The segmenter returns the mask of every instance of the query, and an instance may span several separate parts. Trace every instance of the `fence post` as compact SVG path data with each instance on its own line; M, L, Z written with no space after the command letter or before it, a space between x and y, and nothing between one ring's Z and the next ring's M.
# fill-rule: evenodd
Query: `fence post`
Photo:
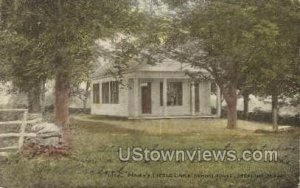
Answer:
M25 134L24 136L25 132L27 123L28 110L25 110L23 116L23 118L20 130L19 145L19 151L22 147L24 142L24 138Z

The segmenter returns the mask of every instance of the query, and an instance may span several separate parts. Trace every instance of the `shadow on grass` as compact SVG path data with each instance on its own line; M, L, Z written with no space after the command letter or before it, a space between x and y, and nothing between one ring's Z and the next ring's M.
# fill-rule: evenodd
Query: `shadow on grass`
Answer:
M88 115L89 119L96 120L112 120L121 121L128 120L128 118L124 117L109 116L99 115Z
M77 129L75 128L79 128L87 132L94 133L107 133L124 134L146 134L146 132L144 131L132 129L130 129L122 127L112 124L104 122L90 122L78 120L71 121L71 127Z

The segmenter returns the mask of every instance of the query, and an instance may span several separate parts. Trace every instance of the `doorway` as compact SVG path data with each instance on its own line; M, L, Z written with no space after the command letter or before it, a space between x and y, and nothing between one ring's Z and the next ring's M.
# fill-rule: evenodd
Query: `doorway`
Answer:
M146 84L145 82L143 86L142 84L141 90L141 94L142 96L141 95L142 102L141 100L142 110L142 114L151 114L152 112L151 95L151 82L147 82Z

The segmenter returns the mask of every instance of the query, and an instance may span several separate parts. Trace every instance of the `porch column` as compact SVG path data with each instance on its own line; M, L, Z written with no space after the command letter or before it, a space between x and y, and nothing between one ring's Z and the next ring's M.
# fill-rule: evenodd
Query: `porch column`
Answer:
M163 81L163 116L167 116L167 78L164 78Z
M221 92L219 87L216 83L217 94L216 95L216 106L217 110L216 108L217 112L216 115L219 119L221 116Z
M139 85L138 78L134 78L134 84L133 89L134 93L133 91L134 95L134 113L133 113L135 117L138 117L139 115L139 100L140 102L139 97Z
M195 84L193 80L191 83L191 115L195 115Z

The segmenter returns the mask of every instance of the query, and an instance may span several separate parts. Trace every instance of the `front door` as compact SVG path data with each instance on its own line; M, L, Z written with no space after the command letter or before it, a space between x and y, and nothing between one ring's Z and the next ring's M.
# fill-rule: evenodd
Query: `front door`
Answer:
M151 82L147 82L146 84L141 87L141 92L142 98L141 96L142 102L141 101L142 106L142 113L145 114L150 114L152 113L151 98Z

